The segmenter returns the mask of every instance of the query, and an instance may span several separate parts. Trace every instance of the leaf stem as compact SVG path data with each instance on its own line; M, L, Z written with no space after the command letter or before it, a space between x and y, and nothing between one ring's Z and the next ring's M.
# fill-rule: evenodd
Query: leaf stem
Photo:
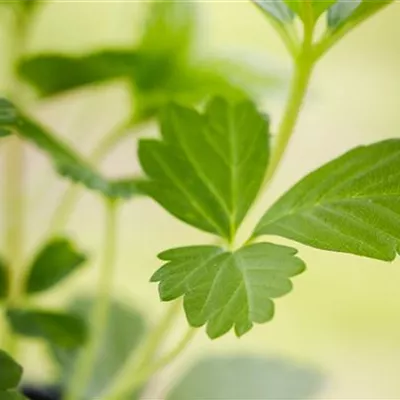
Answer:
M170 362L181 353L194 335L194 332L187 334L177 347L173 350L168 358L163 357L160 361L153 364L153 360L166 334L180 312L181 308L181 301L175 301L170 307L158 325L154 329L152 333L148 336L146 341L143 345L139 354L132 353L119 374L115 380L105 392L101 399L106 400L123 400L136 389L155 372ZM165 360L160 366L159 362L162 360ZM152 367L158 365L156 369Z
M117 208L118 203L114 200L107 199L106 220L104 232L104 242L103 246L104 250L103 258L98 283L96 298L89 320L91 324L88 342L79 355L70 384L69 391L66 396L66 400L77 400L81 399L86 383L90 379L93 368L96 361L96 356L103 337L107 322L112 289L116 254L117 236Z

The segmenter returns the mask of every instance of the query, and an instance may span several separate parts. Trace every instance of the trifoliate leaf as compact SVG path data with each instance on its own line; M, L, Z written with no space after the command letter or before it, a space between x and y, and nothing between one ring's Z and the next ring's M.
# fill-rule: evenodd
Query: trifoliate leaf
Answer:
M63 348L76 348L81 346L85 343L87 336L87 328L83 319L73 314L49 311L35 310L11 309L7 311L7 317L14 332L20 335L32 338L39 338L44 339L53 344Z
M9 288L9 279L8 266L4 260L0 256L0 301L6 298L8 294Z
M19 383L22 376L22 367L13 360L8 354L1 350L0 351L0 391L5 390L12 389L18 386Z
M169 106L163 114L161 121L162 140L141 140L139 148L139 157L143 169L151 180L140 184L139 188L159 202L165 209L178 218L200 229L231 239L258 193L264 176L268 160L268 139L269 123L251 102L247 101L232 105L224 100L217 98L209 103L205 114L200 114L194 110L175 105Z
M281 236L321 249L349 253L389 261L393 260L400 251L400 140L394 139L354 149L310 174L291 189L268 210L257 226L254 236L270 234Z
M274 304L271 299L284 295L292 289L290 278L302 272L305 268L304 263L295 256L296 250L288 247L267 243L260 243L244 247L234 252L229 252L215 246L201 246L187 247L169 250L160 254L159 258L168 262L152 276L152 282L160 282L159 287L160 298L164 301L168 301L184 296L184 306L187 318L191 326L198 327L207 324L207 332L210 338L216 338L224 334L234 327L236 334L241 336L251 329L254 323L264 323L270 320L274 314Z
M44 246L36 256L29 270L27 279L26 288L27 293L36 293L44 291L58 284L82 266L86 260L86 256L76 250L73 245L68 239L63 238L59 238L51 241Z
M319 371L306 365L299 364L287 359L244 356L220 356L200 360L179 379L167 395L165 400L245 400L266 400L311 399L316 398L320 390L324 379Z

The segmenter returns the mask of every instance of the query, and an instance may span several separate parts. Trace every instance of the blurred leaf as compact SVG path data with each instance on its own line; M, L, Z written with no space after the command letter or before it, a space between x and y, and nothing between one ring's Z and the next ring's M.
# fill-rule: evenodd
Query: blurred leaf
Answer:
M87 335L87 329L84 321L76 315L58 312L35 310L9 309L7 312L8 319L14 332L27 337L44 339L51 343L63 348L77 348L85 343Z
M337 0L336 4L333 5L329 10L327 15L328 23L328 28L335 29L348 19L354 11L362 2L362 0L355 0L351 1L345 0Z
M77 183L81 183L88 188L100 192L104 195L111 198L116 198L120 197L127 198L140 194L137 183L141 179L133 178L129 178L122 180L110 180L105 178L63 142L50 133L43 127L29 118L20 115L18 119L16 128L21 136L32 142L41 149L45 151L52 160L58 173L68 178Z
M285 3L284 0L253 0L253 2L259 6L266 14L272 17L278 21L282 23L287 23L291 22L294 16L293 12L290 9Z
M161 122L162 141L156 140L141 140L139 148L139 156L142 167L151 180L141 183L139 187L158 202L174 216L200 229L231 239L247 212L258 192L263 179L268 160L268 142L269 124L249 100L231 106L223 99L216 98L210 102L204 115L199 114L194 110L175 105L171 105L164 111Z
M274 304L271 298L279 297L291 291L292 285L289 278L301 273L305 268L304 263L294 255L298 252L295 249L270 243L259 243L243 247L234 252L229 252L219 247L213 246L200 246L186 247L168 250L160 254L159 258L167 262L151 278L151 282L159 282L159 292L162 301L169 301L184 296L184 307L189 324L194 327L199 327L207 324L207 333L210 338L216 338L225 334L233 327L237 336L242 336L251 329L254 323L265 323L272 319L274 312Z
M144 320L141 314L134 310L120 303L114 301L111 305L108 322L104 334L97 356L96 366L90 379L87 383L84 400L91 400L97 398L116 376L118 372L127 360L134 349L138 347L146 329ZM51 349L61 368L61 380L64 387L68 386L74 366L77 355L76 351L64 349L53 346ZM91 299L77 299L71 307L71 311L87 321L93 302ZM138 398L136 392L132 397L125 400L135 400Z
M82 264L87 260L85 255L77 251L72 243L67 238L57 238L46 244L36 256L29 270L26 289L28 293L35 293L44 291L58 284L83 265Z
M134 74L138 56L132 49L121 50L106 50L79 57L56 55L42 55L26 59L21 62L18 69L20 76L36 88L41 96L48 96L57 94L67 90L75 89L85 85L100 83L118 78L130 76Z
M317 395L323 381L322 375L313 369L288 362L284 360L245 356L237 356L235 357L216 357L203 359L195 364L179 381L167 395L166 400L243 400L247 400L310 399Z
M366 146L356 148L316 170L304 178L277 201L266 213L258 224L254 236L264 235L268 234L282 236L316 248L354 254L387 261L392 261L400 250L400 139L393 139Z
M4 260L0 257L0 300L5 299L7 296L9 289L9 281L8 266Z
M17 118L17 113L14 107L11 102L6 99L0 97L0 137L4 137L11 134L11 128L15 125Z
M3 390L13 389L13 388L17 387L21 379L23 370L21 366L14 361L8 354L1 350L0 351L0 391Z
M338 0L311 0L311 3L314 20L316 20L328 9ZM304 15L304 8L306 7L304 4L304 0L284 0L288 7L305 22Z
M27 398L17 391L13 390L3 391L0 390L0 399L3 400L27 400Z

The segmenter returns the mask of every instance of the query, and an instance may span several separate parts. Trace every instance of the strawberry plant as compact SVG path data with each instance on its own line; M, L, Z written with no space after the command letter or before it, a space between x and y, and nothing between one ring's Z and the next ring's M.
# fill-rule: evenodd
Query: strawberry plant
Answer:
M44 3L33 0L19 0L1 5L1 12L7 14L12 52L8 57L11 72L0 105L0 145L4 147L4 244L0 261L0 296L7 326L2 335L0 358L0 399L24 398L17 390L23 370L12 358L20 360L19 341L29 338L44 340L59 368L59 384L64 400L99 399L138 399L156 373L174 361L203 327L209 338L216 339L232 331L239 337L274 318L275 299L291 292L295 278L307 268L296 248L296 242L322 250L341 252L392 262L399 252L400 234L400 139L393 139L357 147L310 173L280 197L264 214L243 243L237 237L244 219L275 176L298 120L311 78L319 61L339 40L393 1L253 0L254 4L281 38L294 63L286 107L277 132L273 132L268 114L257 105L257 93L269 90L277 77L235 61L209 59L196 53L194 4L176 1L151 3L139 43L123 49L114 48L81 55L45 54L26 56L25 48L31 26ZM155 327L148 328L138 313L113 299L112 285L116 255L118 210L122 202L134 207L136 197L148 196L177 219L210 235L210 241L166 250L159 254L160 267L149 279L158 285L159 299L172 305ZM27 84L41 97L45 98L123 78L131 99L127 120L102 139L91 156L84 156L31 114L24 93ZM212 398L306 398L318 388L318 378L305 368L297 372L306 386L276 387L276 380L292 379L287 365L262 358L227 358L200 361L165 397L169 399ZM75 299L67 309L40 308L36 299L82 269L90 257L63 230L82 189L94 191L105 206L104 243L99 248L102 260L95 297ZM33 145L47 156L60 178L72 182L57 210L42 245L30 259L26 255L24 241L24 147ZM138 156L142 174L113 178L99 170L98 163L131 132L156 117L159 122L159 137L138 139ZM182 310L187 318L188 330L169 350L159 352ZM290 240L290 244L276 244L271 235Z

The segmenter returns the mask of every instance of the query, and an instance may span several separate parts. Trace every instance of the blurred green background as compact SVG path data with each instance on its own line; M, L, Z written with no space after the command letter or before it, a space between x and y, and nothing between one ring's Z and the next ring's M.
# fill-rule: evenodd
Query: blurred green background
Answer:
M239 340L231 334L212 342L201 332L179 365L190 363L197 355L248 352L259 355L282 356L318 369L326 375L324 387L318 395L319 399L400 399L400 261L391 264L305 248L296 244L309 269L294 280L294 292L278 301L276 316L272 322L255 328ZM273 184L247 222L247 229L272 201L306 173L354 146L400 135L400 3L395 3L348 36L325 57L316 70L304 110L284 162ZM157 287L147 281L159 264L155 254L170 247L211 241L210 237L174 219L151 200L139 199L125 204L120 215L119 253L115 289L116 296L144 311L150 321L156 321L166 307L158 301ZM29 53L54 51L76 54L107 47L128 45L137 37L143 16L144 2L129 1L81 2L55 1L41 7L29 43ZM235 54L240 58L256 56L256 61L289 77L290 65L283 47L263 16L249 1L207 1L198 3L201 28L200 39L203 52L214 54ZM101 135L105 133L127 113L127 93L123 82L75 92L35 104L35 113L58 133L87 153ZM94 284L103 224L102 203L95 194L84 194L67 228L92 256L92 264L82 276L76 277L59 292L47 296L43 301L61 305L72 294L91 290ZM44 231L51 207L55 206L67 183L58 182L44 156L30 148L27 173L29 214L29 250L33 250ZM139 169L135 154L135 144L133 139L123 142L103 164L104 171L116 175ZM261 107L271 115L274 127L278 123L285 98L283 92L265 93ZM52 368L38 369L37 362L42 349L29 347L26 354L29 375L43 377ZM160 393L173 382L174 369L160 376ZM183 317L176 329L176 337L186 324ZM149 134L156 133L156 124L145 127Z

